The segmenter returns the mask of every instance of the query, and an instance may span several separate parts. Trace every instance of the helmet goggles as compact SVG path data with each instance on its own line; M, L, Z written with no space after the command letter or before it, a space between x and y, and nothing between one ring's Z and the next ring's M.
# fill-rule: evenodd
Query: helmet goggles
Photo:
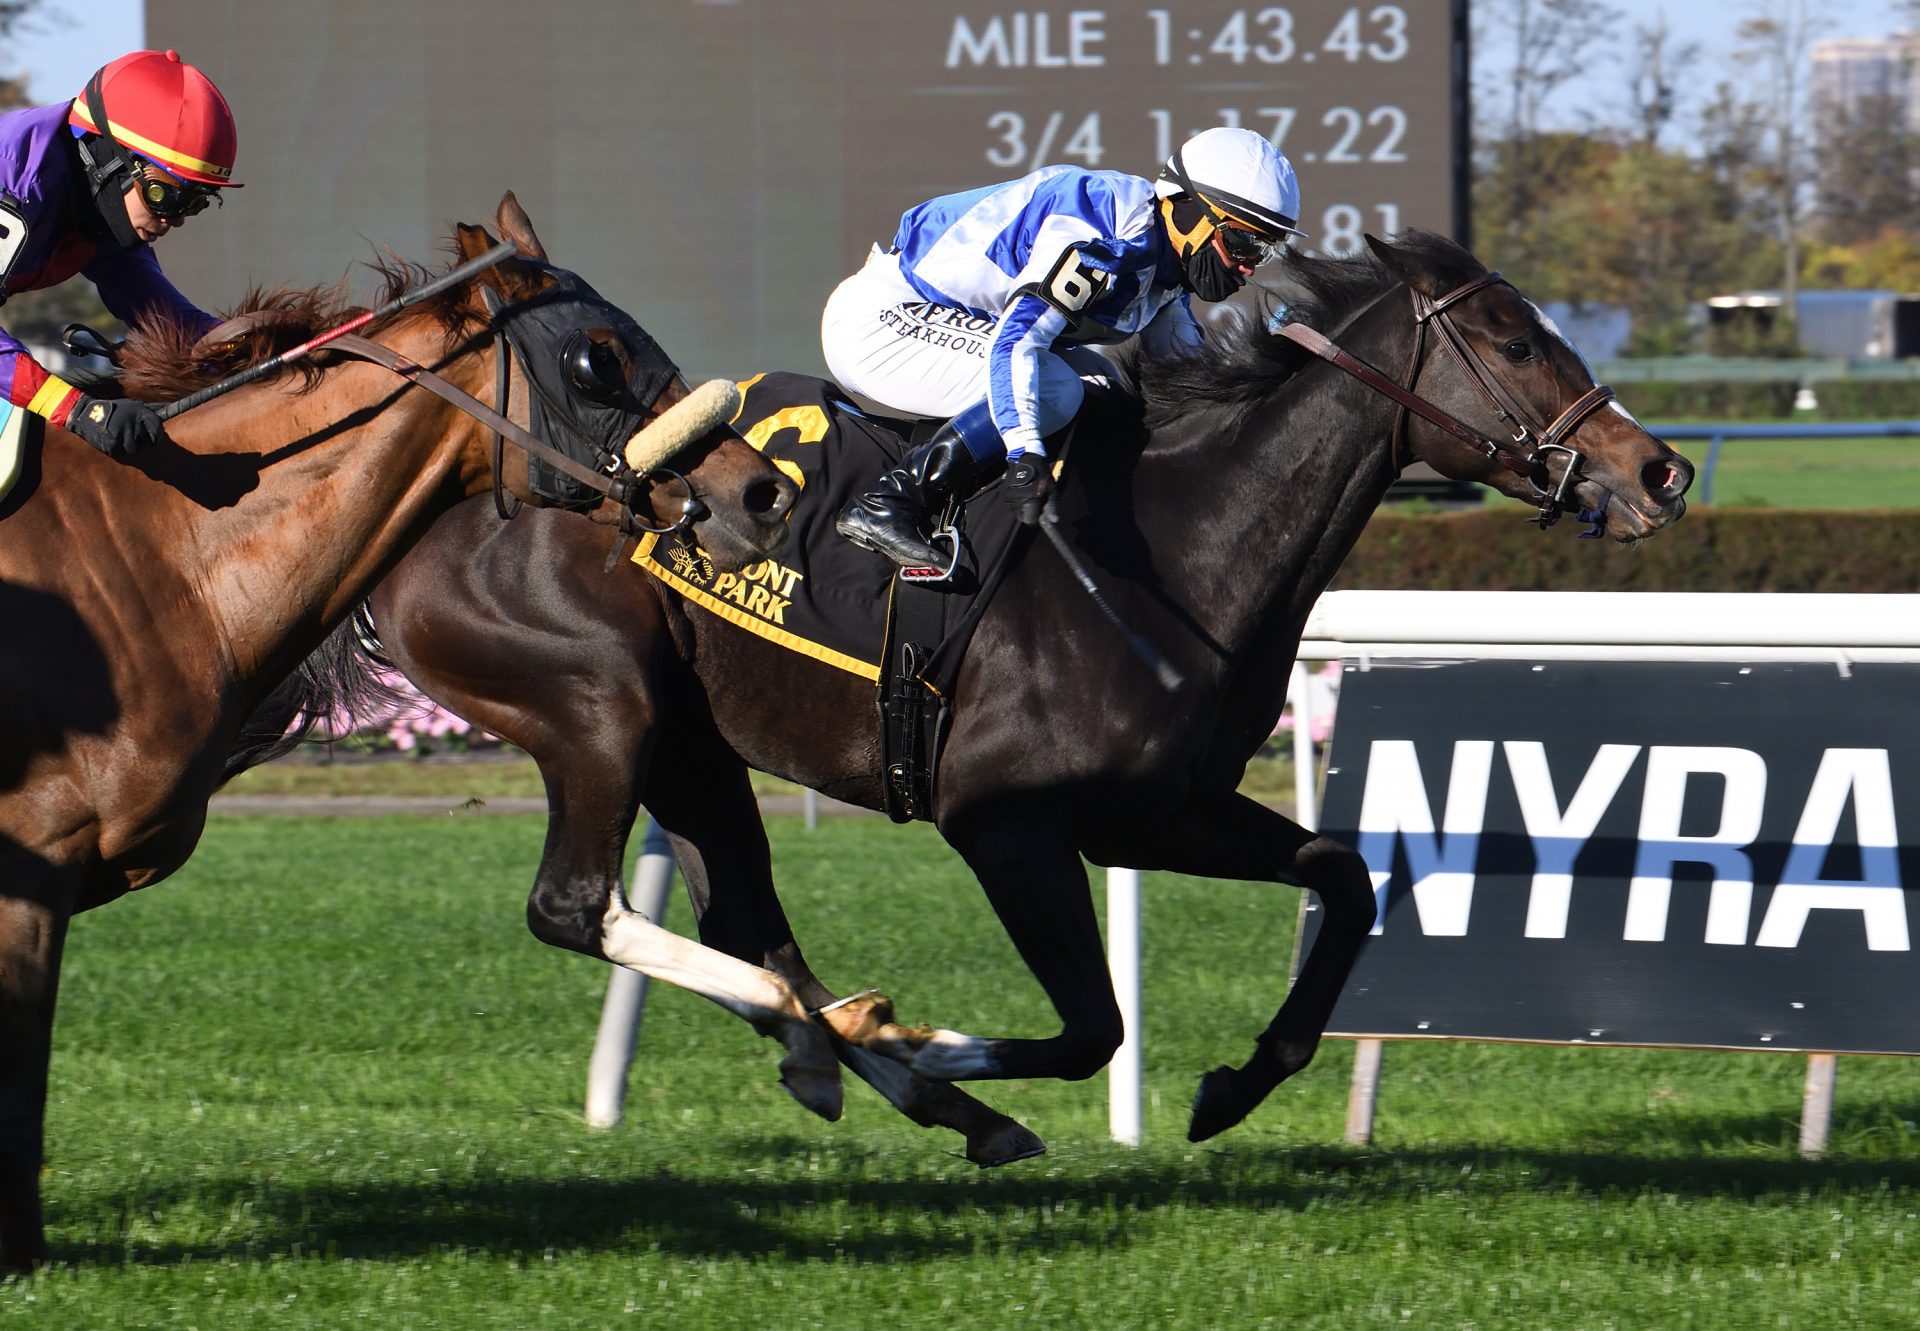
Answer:
M219 203L218 187L182 180L151 161L135 158L133 174L142 204L158 218L171 222L178 222L204 211L210 202Z
M1215 233L1219 238L1228 258L1238 265L1260 267L1274 260L1285 247L1285 239L1272 239L1241 226L1221 212L1202 196L1202 201L1206 203L1215 223Z

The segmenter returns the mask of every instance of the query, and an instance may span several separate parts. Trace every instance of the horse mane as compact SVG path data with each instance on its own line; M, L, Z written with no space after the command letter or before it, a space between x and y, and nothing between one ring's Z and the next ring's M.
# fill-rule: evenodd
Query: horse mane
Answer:
M1196 354L1135 354L1129 367L1142 399L1149 427L1164 425L1200 405L1229 408L1241 417L1315 358L1298 344L1269 332L1276 314L1287 322L1299 322L1331 334L1401 280L1368 249L1346 258L1308 256L1289 249L1283 255L1279 272L1266 280L1279 291L1266 295L1257 317L1241 316L1209 328L1207 344ZM1442 234L1415 230L1395 237L1395 247L1438 271L1477 274L1482 268L1467 250Z
M251 288L226 318L247 318L247 336L213 352L194 354L201 335L194 330L167 320L140 321L131 328L119 355L118 386L127 397L148 401L171 401L281 354L366 311L346 300L346 278L338 282L309 288ZM413 321L436 319L445 333L447 352L482 324L458 286L359 330L368 336ZM383 248L367 264L383 287L375 308L440 274ZM293 363L285 372L303 375L303 391L313 389L330 360L324 353Z

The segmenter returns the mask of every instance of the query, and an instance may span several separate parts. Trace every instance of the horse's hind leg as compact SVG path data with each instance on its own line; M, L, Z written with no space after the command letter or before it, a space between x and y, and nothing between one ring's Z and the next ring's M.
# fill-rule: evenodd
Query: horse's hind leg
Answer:
M1208 878L1280 882L1306 887L1319 895L1323 910L1322 925L1288 995L1242 1068L1219 1067L1202 1078L1189 1130L1190 1140L1202 1141L1240 1122L1282 1081L1311 1061L1361 946L1376 918L1375 898L1364 861L1352 849L1314 833L1251 799L1234 794L1188 803L1144 829L1107 832L1085 848L1095 863L1168 871Z
M50 892L0 897L0 1267L25 1271L46 1256L40 1194L46 1098L58 972L71 909L44 863L22 874L16 862L8 876L10 892L19 892L29 877L46 884ZM4 857L17 862L18 854Z
M677 732L672 747L676 759L648 795L648 809L672 835L677 860L696 913L703 944L760 963L786 979L808 1006L816 1010L836 1003L836 995L817 979L806 962L774 890L769 849L744 764L716 737L697 747ZM844 1063L912 1121L924 1127L946 1127L965 1136L967 1160L983 1167L998 1166L1044 1153L1044 1142L1022 1125L949 1084L917 1076L895 1060L836 1039L835 1048Z

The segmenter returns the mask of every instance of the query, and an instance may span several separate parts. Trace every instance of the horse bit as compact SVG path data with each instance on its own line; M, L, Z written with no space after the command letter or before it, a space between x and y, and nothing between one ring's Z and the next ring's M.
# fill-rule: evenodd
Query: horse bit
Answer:
M1474 293L1497 284L1510 286L1497 271L1486 273L1436 299L1410 288L1417 331L1405 376L1406 387L1344 350L1316 330L1299 323L1285 324L1278 333L1365 383L1397 404L1390 446L1396 474L1400 469L1408 413L1417 414L1527 481L1541 502L1531 520L1543 529L1554 525L1564 513L1574 512L1579 521L1595 524L1582 538L1599 538L1605 509L1577 510L1568 492L1581 472L1585 455L1563 442L1586 418L1616 396L1607 385L1594 385L1543 427L1536 427L1532 413L1493 375L1454 322L1452 308ZM1495 413L1513 431L1509 443L1492 439L1412 391L1424 354L1429 324L1439 330L1440 342ZM1556 483L1547 464L1551 453L1566 454L1565 465Z

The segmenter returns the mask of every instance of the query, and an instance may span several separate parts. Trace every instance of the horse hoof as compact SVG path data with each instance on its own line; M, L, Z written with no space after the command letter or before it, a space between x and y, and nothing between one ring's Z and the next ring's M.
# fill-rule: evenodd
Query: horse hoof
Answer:
M1202 1077L1196 1096L1187 1139L1193 1142L1204 1141L1240 1123L1253 1108L1239 1092L1237 1085L1237 1070L1222 1065Z
M837 1121L843 1111L843 1094L839 1064L826 1033L809 1021L798 1019L780 1033L789 1050L780 1063L781 1083L800 1105L830 1122Z
M823 1073L815 1069L803 1067L789 1067L783 1062L780 1084L802 1106L828 1122L838 1122L843 1112L843 1090L837 1071Z
M1010 1121L982 1139L969 1139L966 1154L966 1159L982 1168L994 1168L1043 1155L1047 1149L1043 1140L1018 1122Z

